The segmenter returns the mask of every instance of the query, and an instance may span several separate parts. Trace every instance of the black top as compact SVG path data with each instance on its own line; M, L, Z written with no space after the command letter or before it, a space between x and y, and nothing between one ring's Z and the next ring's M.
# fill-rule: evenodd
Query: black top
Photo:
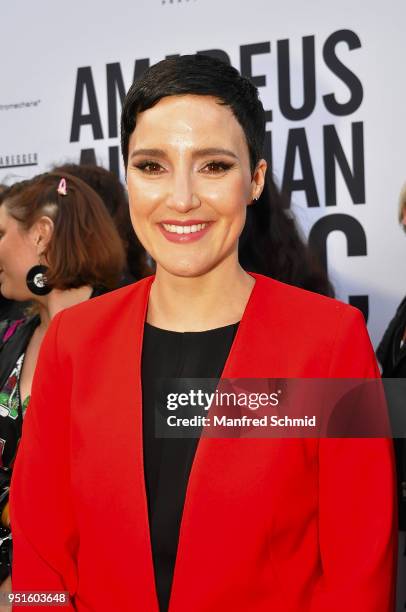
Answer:
M142 356L143 430L144 465L151 543L155 574L156 588L161 612L167 611L168 607L176 556L180 526L188 480L198 442L197 438L184 438L172 439L155 437L155 427L154 414L156 383L156 378L220 378L239 323L201 332L178 332L163 330L145 323Z

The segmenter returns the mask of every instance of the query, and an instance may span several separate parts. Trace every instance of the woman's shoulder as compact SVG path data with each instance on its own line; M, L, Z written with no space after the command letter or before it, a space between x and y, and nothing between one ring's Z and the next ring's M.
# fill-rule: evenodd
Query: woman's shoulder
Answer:
M16 320L7 319L0 321L0 342L2 346L13 336L16 331L24 322L24 318Z
M58 336L70 337L71 340L98 337L113 331L125 330L131 320L133 321L142 316L153 277L146 277L138 282L122 287L63 310L58 316Z
M0 323L0 388L2 387L15 366L22 353L24 353L31 337L35 329L39 322L39 316L32 316L14 320L5 320Z
M363 318L361 311L337 299L318 294L311 291L293 286L259 274L252 274L255 278L258 285L258 303L262 304L267 312L279 313L284 319L289 318L300 319L305 325L306 321L313 323L332 322L343 317L358 318Z
M338 300L317 294L264 277L258 278L259 284L251 319L256 322L254 330L258 337L255 351L272 352L272 356L269 361L275 360L277 355L283 372L288 372L290 376L305 376L318 377L331 376L341 378L376 377L377 370L363 315L360 310ZM272 348L262 350L262 346Z
M148 291L154 277L150 276L141 280L114 290L103 293L81 303L70 307L63 311L65 319L69 318L73 319L92 316L96 313L101 316L104 313L108 314L113 310L134 304L134 301L142 300L145 295Z

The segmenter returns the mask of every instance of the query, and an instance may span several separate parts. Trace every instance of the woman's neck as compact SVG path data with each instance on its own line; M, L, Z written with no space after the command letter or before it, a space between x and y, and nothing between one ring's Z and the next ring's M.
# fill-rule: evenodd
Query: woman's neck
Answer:
M154 326L175 331L203 331L235 323L241 319L255 283L255 279L244 271L238 263L234 266L220 266L206 274L195 277L183 277L172 275L158 265L154 282L151 287L146 321Z
M80 303L89 299L93 289L91 286L83 286L78 288L66 290L53 289L49 294L38 301L40 312L39 311L41 322L39 328L46 329L54 316L59 312L66 308Z

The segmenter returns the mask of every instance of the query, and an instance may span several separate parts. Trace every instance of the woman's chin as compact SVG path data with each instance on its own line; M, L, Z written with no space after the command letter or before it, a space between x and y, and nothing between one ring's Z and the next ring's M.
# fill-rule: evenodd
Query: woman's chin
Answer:
M12 301L23 302L31 300L33 298L32 294L22 294L14 290L5 284L0 285L0 295L4 298Z
M192 278L201 276L209 272L212 268L212 266L204 265L200 262L198 262L187 260L179 260L175 262L157 262L157 266L163 268L165 272L171 275L186 278Z
M7 290L7 287L3 285L0 285L0 296L6 299L14 299Z

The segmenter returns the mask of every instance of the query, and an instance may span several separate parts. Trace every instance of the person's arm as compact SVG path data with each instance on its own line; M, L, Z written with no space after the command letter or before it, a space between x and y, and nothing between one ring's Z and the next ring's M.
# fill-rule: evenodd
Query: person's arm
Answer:
M319 538L322 578L312 603L311 612L393 612L394 606L397 538L395 476L392 441L384 438L342 439L320 439L319 454ZM379 372L361 313L349 309L343 316L341 328L337 336L331 365L330 376L336 378L377 378Z
M59 329L63 312L54 318L43 341L33 382L31 398L23 424L23 432L12 477L10 497L10 515L13 538L13 555L12 578L14 591L68 591L72 597L76 590L77 579L76 568L76 556L78 543L70 480L70 408L71 362L60 349ZM68 609L75 609L71 603Z

